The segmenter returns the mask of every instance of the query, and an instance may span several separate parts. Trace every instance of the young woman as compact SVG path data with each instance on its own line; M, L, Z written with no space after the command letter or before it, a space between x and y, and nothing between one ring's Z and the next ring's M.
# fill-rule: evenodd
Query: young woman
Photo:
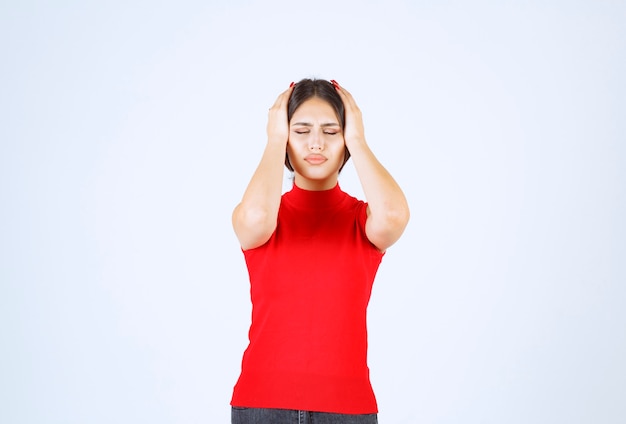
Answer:
M366 311L375 275L385 251L402 235L409 218L409 209L403 191L376 158L366 143L361 113L350 93L334 81L304 79L280 95L270 110L267 128L268 141L260 162L239 204L233 212L233 225L244 254L249 273L253 308L248 347L244 353L241 374L235 386L231 403L233 424L270 423L338 423L368 424L377 422L377 406L370 382L367 361ZM368 202L360 201L343 192L338 185L339 172L351 156ZM283 164L294 173L294 184L291 190L282 195Z

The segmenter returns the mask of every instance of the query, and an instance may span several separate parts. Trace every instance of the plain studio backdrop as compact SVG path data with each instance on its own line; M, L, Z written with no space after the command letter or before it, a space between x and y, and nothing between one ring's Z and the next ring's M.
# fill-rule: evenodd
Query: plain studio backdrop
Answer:
M351 91L363 111L368 143L406 191L413 217L402 239L387 252L379 272L369 309L369 365L383 423L626 423L626 119L626 4L618 1L259 1L26 1L3 1L0 7L0 344L0 423L228 423L231 391L239 372L250 318L249 287L244 260L231 227L230 213L240 198L265 146L267 110L290 82L306 77L334 78ZM344 190L363 198L351 161L339 179Z

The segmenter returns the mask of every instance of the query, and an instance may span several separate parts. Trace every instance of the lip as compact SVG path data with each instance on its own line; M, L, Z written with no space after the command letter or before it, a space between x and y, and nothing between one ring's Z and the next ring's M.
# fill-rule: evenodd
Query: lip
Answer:
M326 157L320 154L308 154L304 159L304 160L313 165L318 165L328 160L327 159Z

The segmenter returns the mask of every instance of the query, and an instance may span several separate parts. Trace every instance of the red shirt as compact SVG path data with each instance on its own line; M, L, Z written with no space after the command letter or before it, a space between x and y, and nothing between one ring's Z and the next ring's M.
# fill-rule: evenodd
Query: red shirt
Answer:
M366 312L375 275L383 255L365 236L366 204L346 194L338 187L324 191L305 191L294 185L293 189L282 196L276 230L267 243L257 248L244 251L251 283L252 321L249 333L250 342L243 356L241 374L234 390L231 406L273 408L356 414L377 413L377 403L370 383L367 362L367 343Z

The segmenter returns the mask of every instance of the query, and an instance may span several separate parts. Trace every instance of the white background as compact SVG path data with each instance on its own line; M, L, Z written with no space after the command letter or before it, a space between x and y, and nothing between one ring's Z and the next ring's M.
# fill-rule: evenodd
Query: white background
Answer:
M246 342L250 311L246 267L230 224L231 211L239 200L264 148L267 110L290 82L306 77L334 78L352 92L363 111L369 145L406 191L413 215L402 239L387 252L378 275L369 312L371 378L380 404L380 423L622 423L626 421L626 153L626 4L618 1L260 1L5 1L0 6L0 423L228 423L229 402ZM361 198L362 193L350 161L339 181L343 189Z

